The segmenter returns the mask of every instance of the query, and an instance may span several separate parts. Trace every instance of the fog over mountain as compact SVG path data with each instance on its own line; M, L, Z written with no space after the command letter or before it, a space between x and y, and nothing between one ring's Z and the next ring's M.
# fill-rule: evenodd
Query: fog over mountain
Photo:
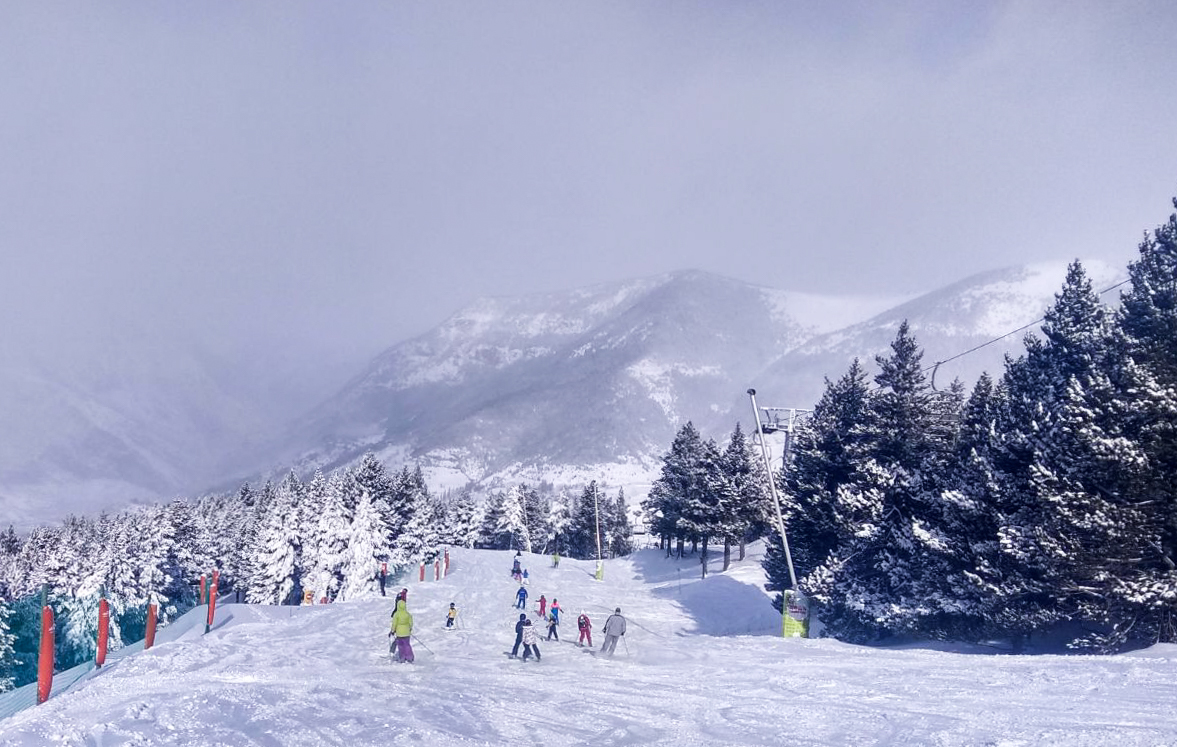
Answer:
M0 415L8 432L0 447L0 518L18 525L213 490L228 490L242 480L347 464L371 449L392 466L420 464L436 488L457 488L473 482L486 487L522 480L573 486L595 478L642 493L678 427L690 419L716 439L752 417L745 389L756 386L762 406L812 407L828 378L840 377L855 356L872 368L874 355L885 352L902 320L908 319L930 366L1038 319L1062 284L1066 263L1058 262L986 272L916 298L838 297L780 291L694 270L555 293L478 300L418 337L390 346L328 398L322 368L265 357L251 363L249 375L226 376L227 365L193 339L154 338L128 333L119 345L94 346L84 366L54 366L33 360L0 371ZM1019 353L1023 332L945 364L936 372L936 385L947 386L955 376L970 384L983 369L1000 375L1004 353ZM1124 270L1096 261L1085 263L1097 289L1123 280ZM318 405L305 393L318 390Z

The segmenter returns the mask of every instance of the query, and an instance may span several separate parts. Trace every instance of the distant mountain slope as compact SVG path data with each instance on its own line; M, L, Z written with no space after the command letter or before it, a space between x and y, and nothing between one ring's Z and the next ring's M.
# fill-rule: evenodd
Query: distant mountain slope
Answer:
M1041 317L1065 277L1065 263L993 271L911 299L843 298L777 291L693 270L563 292L478 300L424 335L388 348L335 395L298 420L283 392L300 388L296 380L272 386L281 366L256 377L226 378L226 363L212 358L189 339L137 339L124 333L73 352L73 364L4 361L0 375L0 520L22 525L147 500L159 500L278 470L338 466L374 449L391 465L420 463L435 487L520 480L576 485L595 478L643 489L655 475L660 457L683 422L693 420L706 434L721 437L737 422L751 420L745 389L756 386L761 404L809 408L822 391L824 377L839 377L856 355L872 368L874 355L886 351L901 320L909 319L930 365ZM1022 333L941 367L935 382L944 387L957 375L971 382L983 368L998 374L1005 351L1020 352ZM1124 271L1091 262L1087 268L1100 289L1123 277ZM275 416L274 403L283 403L289 410ZM275 427L288 419L296 423L289 430Z
M887 354L900 324L906 319L925 353L923 359L927 368L1040 319L1052 303L1066 276L1067 263L1060 262L1002 269L980 274L910 300L855 325L814 337L791 350L753 378L762 405L809 408L824 391L824 378L837 379L857 356L873 374L875 355ZM999 377L1004 370L1004 355L1022 353L1024 335L1037 330L1035 326L944 364L935 371L935 385L945 387L958 377L970 386L983 370ZM1128 277L1125 269L1098 262L1083 262L1097 292L1110 287ZM1106 303L1118 303L1118 290L1103 296Z

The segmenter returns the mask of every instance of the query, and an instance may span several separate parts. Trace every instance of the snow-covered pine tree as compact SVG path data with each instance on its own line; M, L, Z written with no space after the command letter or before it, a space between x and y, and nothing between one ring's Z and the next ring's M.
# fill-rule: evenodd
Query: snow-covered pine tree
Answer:
M334 601L339 594L345 579L348 543L350 539L352 519L347 510L347 470L337 470L327 479L323 481L316 537L317 541L314 562L310 574L316 595ZM312 480L312 486L316 486L317 480Z
M6 692L13 689L18 663L14 645L17 637L12 633L9 622L12 614L8 604L0 603L0 693Z
M548 553L551 540L551 527L549 521L551 509L550 499L534 487L523 485L523 491L524 521L526 525L532 551L538 553Z
M668 453L663 456L661 474L651 487L650 491L642 505L650 529L666 542L669 555L671 538L677 541L677 550L680 557L683 553L683 513L691 495L701 489L706 484L703 441L692 422L688 421L677 433Z
M472 548L477 539L480 522L478 507L469 489L465 489L451 500L446 512L446 519L445 530L442 537L443 542L457 547Z
M267 508L252 561L254 571L248 596L249 603L279 605L299 602L301 568L300 564L299 525L300 517L294 503L296 495L289 487L287 480L275 492L272 502Z
M811 416L800 423L793 439L789 469L776 477L796 572L800 581L839 553L839 547L857 532L865 518L854 511L856 494L852 490L844 494L839 492L853 483L861 464L866 462L868 405L867 375L859 360L855 358L845 374L833 383L826 378L824 391ZM790 588L790 579L778 529L773 521L763 564L768 578L767 590L781 592ZM775 609L781 610L783 597L778 594L774 600Z
M526 486L516 485L509 489L503 499L502 508L498 523L494 530L496 537L509 537L506 549L518 549L528 553L532 552L531 538L528 529L525 512L525 500Z
M720 533L724 541L724 572L730 567L732 542L736 543L740 549L739 559L743 560L745 543L757 528L764 527L770 511L768 494L763 475L763 468L758 457L754 455L738 421L719 460L720 472L723 480L721 502L724 508Z
M382 546L390 550L393 542L403 525L408 519L408 512L403 504L408 500L408 490L405 484L395 485L396 480L388 475L382 462L371 452L366 452L353 472L355 481L361 491L366 490L381 518L384 534ZM386 562L389 558L385 556L380 559ZM402 495L393 497L398 490Z
M412 479L406 482L407 489L411 490L413 498L411 514L408 522L404 525L395 542L391 556L393 563L399 567L415 564L421 561L430 562L438 556L440 550L442 523L444 519L444 512L440 504L430 493L418 468Z
M1010 617L1028 619L1038 630L1066 620L1083 620L1112 626L1107 614L1108 589L1119 573L1106 561L1121 557L1141 557L1121 543L1124 535L1137 533L1140 516L1115 495L1117 461L1127 466L1137 460L1123 451L1132 445L1126 440L1116 440L1117 417L1108 417L1110 407L1115 407L1106 375L1111 352L1109 317L1078 262L1073 264L1052 308L1046 314L1042 329L1044 340L1027 335L1025 356L1008 363L1004 383L1010 395L999 423L1001 442L994 458L1007 477L1000 501L999 545L1008 556L1005 586L1021 589L1010 605ZM1111 461L1103 458L1111 447L1120 455Z
M607 547L604 535L606 513L608 508L607 497L594 479L585 487L576 504L572 519L566 531L566 547L569 556L578 559L598 559L598 538L602 554ZM598 536L598 507L601 514L600 531Z
M478 534L478 539L475 546L481 549L507 549L510 541L510 536L503 537L498 534L498 529L502 520L506 498L506 493L500 490L496 490L487 497L484 503L483 517Z
M576 500L574 495L566 491L561 491L561 493L553 498L550 503L548 521L548 525L550 529L551 545L550 550L566 555L568 551L567 546L567 533L572 521L572 510Z
M345 578L340 598L344 600L351 600L372 596L378 592L378 575L381 559L388 556L384 521L370 494L366 488L361 487L355 506L345 561Z
M619 489L616 497L609 502L607 527L608 549L611 557L618 557L629 555L633 550L633 530L628 514L628 508L623 487Z
M943 473L952 444L945 436L937 415L937 399L921 369L922 354L905 320L900 326L889 355L876 358L880 371L875 380L880 389L869 395L865 439L868 461L860 465L848 483L839 486L834 509L860 519L859 528L837 546L836 553L803 580L802 587L821 607L821 617L833 635L848 640L867 640L889 632L934 632L953 607L943 584L943 533L938 521L941 486L937 480Z
M168 512L163 507L151 506L131 515L130 533L136 539L129 546L135 572L137 593L147 603L157 604L160 623L166 624L191 606L195 602L192 587L186 584L179 569L175 564L175 541L174 528L170 521Z
M1123 294L1117 319L1117 349L1128 354L1117 382L1121 400L1130 404L1132 409L1123 416L1126 433L1137 445L1146 462L1140 471L1140 484L1136 487L1141 509L1147 513L1147 534L1155 538L1156 550L1141 561L1137 574L1123 581L1123 588L1138 604L1128 614L1134 622L1133 635L1142 640L1177 641L1177 485L1172 478L1177 472L1177 344L1177 222L1177 214L1171 214L1168 220L1143 239L1137 259L1128 265L1131 288Z
M690 471L679 484L683 496L678 522L678 529L680 536L702 544L702 573L705 578L707 568L708 548L711 537L722 534L726 507L720 502L725 492L724 486L725 482L720 463L721 454L714 440L709 439L701 443L701 449L696 462L689 465Z

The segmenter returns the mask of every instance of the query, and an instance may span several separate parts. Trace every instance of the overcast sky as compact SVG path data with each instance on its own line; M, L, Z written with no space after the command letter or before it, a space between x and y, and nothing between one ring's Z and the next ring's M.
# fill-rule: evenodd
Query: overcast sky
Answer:
M156 332L183 324L226 346L279 344L335 359L364 357L432 326L476 296L545 291L694 267L776 287L811 291L904 293L937 287L982 270L1041 259L1130 259L1142 232L1167 219L1177 187L1177 13L1170 2L944 3L708 2L120 2L8 2L0 10L0 308L6 352L38 340L74 340L132 323Z

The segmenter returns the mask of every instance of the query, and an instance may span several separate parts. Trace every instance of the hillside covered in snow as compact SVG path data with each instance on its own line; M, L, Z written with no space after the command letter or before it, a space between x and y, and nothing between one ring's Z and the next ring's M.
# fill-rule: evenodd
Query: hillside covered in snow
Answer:
M829 640L783 639L763 585L758 544L749 559L699 581L697 558L667 559L657 549L606 562L604 581L593 581L593 563L565 560L554 570L546 556L525 555L530 574L528 613L540 624L534 602L541 593L564 609L559 642L540 642L540 663L508 659L516 618L509 552L451 549L451 573L443 580L408 584L416 663L393 664L386 651L391 598L303 607L222 604L212 633L167 636L152 650L118 659L47 702L0 722L0 742L7 745L349 745L425 744L644 745L724 744L1149 745L1177 743L1173 670L1177 652L1171 644L1114 656L1014 656L983 647L951 650L935 646L858 647ZM574 617L585 610L594 622L594 645L599 647L604 619L619 605L629 623L613 659L576 646ZM443 630L444 612L453 601L460 611L456 631Z

